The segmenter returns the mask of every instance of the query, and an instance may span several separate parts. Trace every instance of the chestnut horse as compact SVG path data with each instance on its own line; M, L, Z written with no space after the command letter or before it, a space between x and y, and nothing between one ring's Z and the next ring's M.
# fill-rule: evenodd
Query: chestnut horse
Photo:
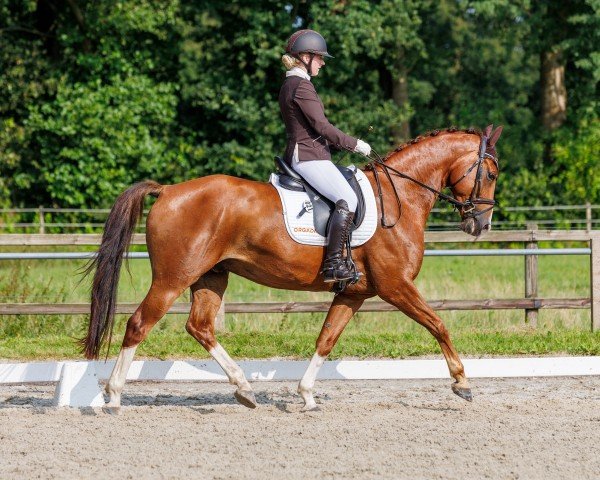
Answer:
M313 291L330 291L333 284L324 282L319 272L324 258L324 248L295 243L287 234L277 191L272 185L223 175L214 175L174 185L161 185L152 181L145 181L132 186L119 196L108 217L98 255L88 270L95 269L92 291L91 316L87 335L82 341L87 359L97 359L102 345L111 339L116 305L116 294L122 259L143 209L144 196L151 195L157 198L147 218L146 237L152 272L152 283L147 295L128 321L120 352L106 389L109 396L108 411L118 411L126 376L137 347L185 289L191 288L192 303L186 330L213 356L237 389L234 395L241 404L251 408L257 406L254 394L241 369L214 337L214 322L231 272L272 288ZM451 129L435 131L411 141L370 165L365 172L374 189L380 196L379 212L382 223L369 241L353 250L354 262L363 274L358 282L335 295L316 343L316 351L298 387L306 411L316 408L313 389L317 373L347 324L366 299L377 295L425 327L438 341L453 379L452 391L470 402L473 397L462 364L443 323L415 287L414 281L421 267L424 251L424 232L428 216L438 196L454 203L462 218L461 229L474 236L490 228L498 168L495 146L502 130L489 127L483 132ZM449 186L453 196L440 194L440 190Z

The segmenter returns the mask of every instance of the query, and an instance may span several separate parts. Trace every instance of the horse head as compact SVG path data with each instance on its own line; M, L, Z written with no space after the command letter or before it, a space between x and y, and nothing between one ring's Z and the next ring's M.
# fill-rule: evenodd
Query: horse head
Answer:
M494 199L495 188L499 170L497 155L495 146L502 132L502 126L495 129L492 134L493 125L489 125L481 135L479 150L475 159L472 152L462 156L453 164L449 175L448 185L458 203L457 208L462 219L461 228L464 232L477 237L483 232L491 229L491 224L493 208L496 203Z

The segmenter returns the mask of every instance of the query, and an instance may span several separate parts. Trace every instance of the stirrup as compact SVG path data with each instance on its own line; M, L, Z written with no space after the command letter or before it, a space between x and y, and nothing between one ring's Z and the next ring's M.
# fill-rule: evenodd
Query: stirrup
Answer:
M348 268L348 265L345 259L339 259L337 262L325 267L321 270L321 273L324 277L324 283L330 283L351 280L356 277L356 273L353 268Z
M346 276L339 277L335 276L331 278L324 274L324 278L323 282L325 283L329 283L346 282L353 279L354 277L354 273L350 273Z

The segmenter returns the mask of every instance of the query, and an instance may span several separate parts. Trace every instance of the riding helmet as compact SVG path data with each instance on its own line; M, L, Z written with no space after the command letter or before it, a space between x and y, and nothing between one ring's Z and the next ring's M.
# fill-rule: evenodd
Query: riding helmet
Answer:
M289 38L286 49L286 53L296 56L301 53L305 52L317 54L326 57L333 58L333 56L328 53L325 39L317 31L307 29L297 31Z

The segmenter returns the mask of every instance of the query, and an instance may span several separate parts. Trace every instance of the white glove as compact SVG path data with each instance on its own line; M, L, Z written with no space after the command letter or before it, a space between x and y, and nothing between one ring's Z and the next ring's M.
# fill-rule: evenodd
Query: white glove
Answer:
M367 143L359 139L358 138L357 143L357 144L354 150L354 152L360 153L361 154L365 156L368 156L371 152L371 146Z

